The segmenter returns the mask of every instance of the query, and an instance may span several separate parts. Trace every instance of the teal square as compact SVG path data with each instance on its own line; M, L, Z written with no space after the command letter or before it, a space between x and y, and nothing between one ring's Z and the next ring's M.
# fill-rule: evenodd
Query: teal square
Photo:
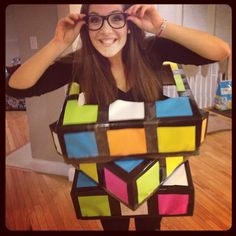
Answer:
M82 158L98 156L98 150L96 140L95 133L91 131L87 131L89 132L70 133L64 134L64 137L67 154L69 158Z
M159 118L171 117L188 116L193 116L193 114L191 106L188 97L179 97L175 98L169 98L164 100L158 101L154 104L156 104L156 117Z
M79 172L79 175L78 175L76 187L78 188L89 187L93 187L97 186L97 183L88 177L88 176L81 172Z
M121 159L123 160L114 161L114 163L124 170L129 173L130 172L134 169L145 160L142 159L126 160Z

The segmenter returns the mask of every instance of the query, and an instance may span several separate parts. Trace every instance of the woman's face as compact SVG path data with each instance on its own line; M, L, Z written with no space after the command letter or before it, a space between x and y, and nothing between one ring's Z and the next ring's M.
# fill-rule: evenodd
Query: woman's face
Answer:
M91 41L93 45L100 54L107 58L111 58L121 54L123 48L127 40L127 25L126 23L124 27L117 29L113 28L109 25L107 20L104 20L103 25L101 28L96 31L93 31L89 30L89 36ZM91 4L89 8L89 15L93 14L102 16L106 16L115 13L123 12L123 8L122 5L116 4ZM114 23L118 22L119 25L120 19L115 16L113 17L114 16L110 17L110 21ZM95 24L96 24L96 18L95 18L90 21Z

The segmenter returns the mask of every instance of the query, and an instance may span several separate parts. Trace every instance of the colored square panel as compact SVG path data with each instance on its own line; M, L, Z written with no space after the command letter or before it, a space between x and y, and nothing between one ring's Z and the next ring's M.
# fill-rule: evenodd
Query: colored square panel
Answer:
M63 122L63 125L72 125L79 124L94 123L97 121L98 111L98 105L87 105L79 106L77 100L68 100L66 105Z
M207 119L205 119L202 121L201 134L201 142L202 144L205 138L206 129Z
M164 86L163 87L163 95L167 96L168 97L174 98L179 97L178 93L177 92L176 86L174 85L166 85Z
M160 153L176 152L187 151L194 151L195 149L196 127L194 126L185 126L181 127L158 127L157 130L158 144L158 149Z
M188 116L192 116L193 114L189 100L189 98L187 97L180 97L176 98L170 98L156 102L156 114L157 118L170 117Z
M111 104L110 104L108 113L109 121L109 122L113 121L132 120L137 120L144 119L145 114L144 103L145 102L135 102L119 100L116 100L116 101Z
M108 143L111 157L113 155L123 155L142 154L147 153L147 148L146 143L145 132L144 128L132 128L130 129L122 129L108 130L107 133Z
M187 212L189 201L189 195L187 194L158 194L158 202L159 214L162 215L171 215L186 214Z
M79 91L80 87L78 83L74 82L72 82L69 89L69 95L78 95L79 93Z
M132 210L126 206L124 204L120 203L121 211L121 215L126 216L144 215L148 215L148 212L147 201L146 201L140 205L136 210Z
M113 197L116 196L107 190L105 191L105 186L102 187L98 185L84 188L84 186L88 186L86 178L79 178L81 171L77 169L75 175L71 192L71 195L78 219L81 219L91 217L99 219L102 216L108 216L116 218L117 217L127 216L134 217L149 215L150 216L169 216L171 217L175 215L192 215L193 211L194 190L190 171L188 161L186 161L177 168L172 175L168 177L168 179L161 184L152 196L134 208L119 199ZM129 196L135 196L132 194L137 194L137 189ZM79 188L77 182L82 182ZM107 191L110 195L110 196L105 192ZM119 188L118 184L117 188Z
M56 147L56 149L58 152L58 153L62 154L62 152L60 144L57 133L53 132L52 132L54 143Z
M188 178L185 167L185 165L184 163L178 167L167 180L166 179L162 185L165 186L188 186L189 182L188 184Z
M158 187L160 183L159 172L159 162L156 162L153 166L140 177L138 178L136 182L137 186L138 198L138 203L140 203L148 196Z
M168 65L169 64L172 70L178 70L178 65L175 63L170 61L167 61L163 62L163 65Z
M64 134L64 137L66 149L69 158L70 157L76 158L76 157L80 158L84 158L98 155L98 151L97 147L96 140L94 132L82 132L78 133L72 133Z
M185 91L185 87L181 76L180 74L176 74L175 76L174 74L174 78L176 85L177 91L179 92L183 91L181 92Z
M76 186L77 188L82 187L93 187L98 185L92 180L84 174L81 172L80 172L78 177Z
M101 195L97 196L79 196L78 199L79 204L82 216L86 217L100 216L111 216L111 213L109 203L108 196L104 195Z
M180 156L176 157L166 157L166 176L169 176L183 161L183 156Z
M126 203L128 203L128 194L127 185L124 181L108 170L109 169L104 168L104 173L106 186L107 190L114 194L116 196L120 199Z
M122 160L114 161L114 163L124 170L129 173L130 172L134 169L145 160L141 159L128 160L124 159L126 160Z
M94 163L83 163L79 165L80 170L84 172L87 175L97 182L98 182L98 180L97 165Z

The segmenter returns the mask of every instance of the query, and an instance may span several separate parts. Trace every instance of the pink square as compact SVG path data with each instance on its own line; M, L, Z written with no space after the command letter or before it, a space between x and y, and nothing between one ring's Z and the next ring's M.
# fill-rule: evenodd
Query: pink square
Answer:
M104 173L105 177L106 185L107 190L114 194L116 196L120 199L124 201L126 203L128 203L128 198L127 185L126 183L111 172L105 168L104 169Z
M187 194L159 194L158 197L158 202L159 214L162 215L169 215L182 214L186 214L189 200L189 195Z

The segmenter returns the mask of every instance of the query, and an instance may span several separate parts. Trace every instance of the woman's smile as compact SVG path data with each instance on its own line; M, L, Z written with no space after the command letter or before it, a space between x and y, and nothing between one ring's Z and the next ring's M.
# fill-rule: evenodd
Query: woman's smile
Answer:
M110 47L111 46L116 42L117 42L117 38L112 37L108 37L106 38L102 38L97 40L102 44L102 46L106 47Z

